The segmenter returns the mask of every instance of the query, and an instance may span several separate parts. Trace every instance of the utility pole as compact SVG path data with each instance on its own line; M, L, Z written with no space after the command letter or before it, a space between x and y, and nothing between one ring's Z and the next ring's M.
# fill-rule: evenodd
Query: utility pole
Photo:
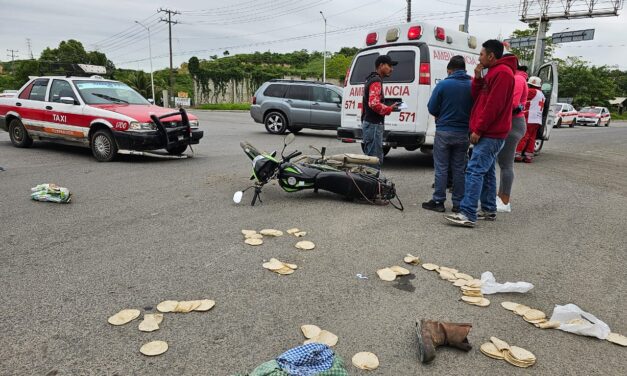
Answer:
M148 34L149 48L150 67L151 85L152 97L153 105L155 102L154 81L153 72L152 56L151 47L151 39L150 28L149 28L140 22L136 21L134 22L138 24L147 30Z
M14 60L16 56L17 58L17 52L18 54L19 50L7 49L7 51L10 52L6 55L11 57L12 64Z
M29 38L26 39L27 44L28 52L30 60L33 60L34 58L32 51L32 48L31 39Z
M179 15L180 12L168 9L164 9L160 8L158 12L167 14L167 19L161 18L159 22L164 22L168 23L169 35L169 46L170 62L169 85L169 93L167 101L169 107L170 98L169 97L174 95L173 86L173 66L172 43L172 25L180 22L176 21L172 21L172 15Z
M411 22L411 0L407 0L407 21L408 23Z
M536 70L541 66L544 60L544 54L546 35L548 24L548 20L541 16L538 21L537 30L536 41L534 50L533 61L531 70L532 74L536 74Z
M324 44L323 65L323 82L326 82L326 61L327 49L326 45L327 29L327 20L322 11L320 11L320 13L324 21Z
M463 32L469 33L469 17L471 2L471 0L467 0L465 15L464 28Z

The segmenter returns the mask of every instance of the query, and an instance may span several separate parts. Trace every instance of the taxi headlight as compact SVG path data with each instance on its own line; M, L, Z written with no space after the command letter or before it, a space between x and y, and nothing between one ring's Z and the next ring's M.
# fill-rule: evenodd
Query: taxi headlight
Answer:
M191 128L198 128L199 126L199 121L197 120L189 120L189 124Z
M135 122L131 122L129 126L129 130L140 131L148 131L155 130L156 128L154 124L150 122L145 123Z

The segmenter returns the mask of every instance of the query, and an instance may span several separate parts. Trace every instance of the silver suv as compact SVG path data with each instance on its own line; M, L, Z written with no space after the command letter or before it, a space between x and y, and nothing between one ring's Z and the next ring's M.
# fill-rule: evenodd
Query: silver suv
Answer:
M253 97L250 113L255 122L264 124L267 131L273 134L282 134L288 131L296 133L305 128L336 130L340 125L342 91L340 87L326 83L311 81L283 80L275 79L262 84Z

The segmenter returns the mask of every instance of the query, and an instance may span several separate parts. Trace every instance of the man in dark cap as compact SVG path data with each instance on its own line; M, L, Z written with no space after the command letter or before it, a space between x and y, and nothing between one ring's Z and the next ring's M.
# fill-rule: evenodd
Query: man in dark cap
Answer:
M366 79L363 98L361 122L362 120L362 135L363 149L366 154L370 156L375 156L379 158L379 170L382 164L384 155L383 150L383 142L384 120L385 116L390 114L394 109L398 107L398 103L388 106L384 104L384 93L382 83L382 79L391 75L393 68L397 63L391 59L388 55L380 55L375 62L375 71L370 74Z

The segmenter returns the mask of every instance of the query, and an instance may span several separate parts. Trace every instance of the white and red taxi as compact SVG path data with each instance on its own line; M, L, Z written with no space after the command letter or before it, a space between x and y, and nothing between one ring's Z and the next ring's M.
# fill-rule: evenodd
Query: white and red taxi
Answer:
M577 125L592 125L596 126L605 125L606 127L610 125L611 118L610 111L605 107L596 107L593 106L589 107L584 107L579 110L577 121Z
M182 153L192 144L198 144L204 133L198 129L198 120L195 116L187 114L183 109L176 111L154 105L124 83L96 76L82 77L47 76L33 78L22 87L14 97L0 98L0 128L9 132L11 141L15 147L30 147L34 140L48 141L90 147L94 157L99 161L112 161L118 153L130 154L137 151L147 151L166 149L169 154L178 155Z
M555 103L555 111L557 118L555 128L559 128L563 125L567 125L571 128L575 126L577 121L578 111L571 105L567 103Z

